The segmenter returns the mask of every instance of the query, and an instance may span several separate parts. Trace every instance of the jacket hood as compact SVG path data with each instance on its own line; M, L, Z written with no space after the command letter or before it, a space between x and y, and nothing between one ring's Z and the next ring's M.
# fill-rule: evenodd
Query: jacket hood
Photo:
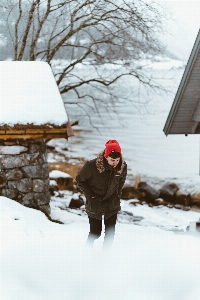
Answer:
M99 172L101 173L105 171L106 169L106 167L104 161L105 160L104 155L104 151L102 151L98 156L96 160L96 166ZM124 160L123 159L122 157L121 160L122 160L120 169L117 168L118 166L115 168L117 172L117 173L121 174L124 168L125 164Z

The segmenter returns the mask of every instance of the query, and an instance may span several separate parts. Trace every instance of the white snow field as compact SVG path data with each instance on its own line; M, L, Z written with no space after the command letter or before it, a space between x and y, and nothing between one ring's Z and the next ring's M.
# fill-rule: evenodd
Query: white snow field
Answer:
M148 227L117 223L115 240L110 251L102 251L103 236L96 242L93 249L84 248L88 232L88 226L87 217L59 210L69 222L67 214L71 216L71 222L64 225L53 223L47 220L44 214L36 210L25 207L14 201L4 197L0 197L1 236L0 289L0 300L67 300L102 300L131 299L150 300L171 300L175 299L190 300L198 300L200 291L199 281L200 269L200 259L199 254L200 238L183 234L177 234L171 231L166 231L156 227L151 208L147 207L139 212L146 218ZM194 212L182 212L180 222L186 223L197 218L198 214ZM168 225L163 228L174 222L172 215L168 214ZM164 208L165 214L169 212L169 208ZM177 214L181 212L176 210Z

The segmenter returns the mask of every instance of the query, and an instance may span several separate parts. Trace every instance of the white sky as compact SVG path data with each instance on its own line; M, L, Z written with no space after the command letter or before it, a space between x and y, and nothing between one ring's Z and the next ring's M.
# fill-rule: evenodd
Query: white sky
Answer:
M187 61L188 59L200 27L200 22L199 18L200 10L200 0L167 0L163 1L160 0L161 4L165 2L173 16L174 22L172 21L168 22L168 29L171 34L166 35L164 41L168 46L169 50L181 58Z

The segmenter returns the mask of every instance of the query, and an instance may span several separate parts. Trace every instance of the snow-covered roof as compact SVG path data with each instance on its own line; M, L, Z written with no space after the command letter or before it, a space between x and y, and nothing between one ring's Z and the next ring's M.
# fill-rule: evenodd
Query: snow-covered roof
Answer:
M50 66L44 62L35 61L31 62L27 61L2 61L0 64L0 126L6 124L11 127L17 124L30 124L37 125L52 124L58 126L65 124L69 121L68 120L64 105L53 75Z

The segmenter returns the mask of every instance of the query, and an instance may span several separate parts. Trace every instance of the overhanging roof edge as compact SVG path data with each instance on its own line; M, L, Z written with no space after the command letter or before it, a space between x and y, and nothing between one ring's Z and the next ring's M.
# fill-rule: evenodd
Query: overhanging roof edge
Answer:
M193 66L193 64L199 51L200 45L200 29L197 36L193 47L189 58L184 72L179 85L178 89L171 108L167 119L163 130L166 135L168 135L174 117L178 108L181 97L182 94L185 89L186 86Z

